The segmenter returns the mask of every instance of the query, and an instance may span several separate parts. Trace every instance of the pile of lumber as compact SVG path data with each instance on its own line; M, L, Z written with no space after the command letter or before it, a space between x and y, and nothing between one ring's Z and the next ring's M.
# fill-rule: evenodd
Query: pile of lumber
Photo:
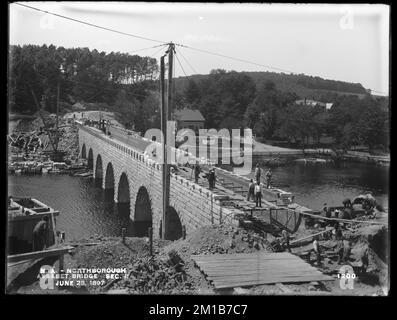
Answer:
M248 254L230 254L208 255L194 255L192 258L201 271L205 274L208 280L212 282L216 289L220 289L279 283L292 283L333 280L333 278L323 274L317 269L304 261L300 258L292 254L284 252L280 253L258 253Z

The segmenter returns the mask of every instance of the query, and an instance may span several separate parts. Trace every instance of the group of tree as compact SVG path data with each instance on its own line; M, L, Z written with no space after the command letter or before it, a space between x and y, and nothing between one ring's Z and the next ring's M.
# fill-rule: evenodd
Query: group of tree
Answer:
M145 98L146 92L150 85L142 86L143 82L150 83L158 77L158 65L156 59L116 52L107 53L85 48L68 48L43 45L44 46L30 45L19 46L11 45L9 53L9 106L11 111L20 112L34 112L37 108L31 96L35 95L40 103L42 108L50 112L54 112L56 107L57 89L58 84L60 88L60 100L69 104L76 101L93 102L100 102L112 104L118 99L121 90L125 91L125 94L139 96Z
M271 140L277 139L298 142L304 147L310 137L319 143L321 137L325 135L333 138L336 146L347 148L353 145L364 144L372 148L378 145L388 145L389 128L388 99L371 96L360 84L353 84L302 75L291 75L262 72L239 72L214 69L209 74L175 79L174 107L179 108L190 108L200 110L206 120L206 128L224 128L233 129L252 128L256 137ZM56 111L57 88L60 87L60 102L67 105L77 102L89 102L107 106L110 110L118 113L122 122L128 127L142 132L153 127L159 127L160 119L158 83L159 66L156 59L116 52L107 53L85 48L69 48L50 46L26 45L22 46L10 46L9 59L9 77L8 94L10 112L34 113L37 109L33 96L37 99L43 109L52 113ZM295 101L304 98L302 88L317 96L308 96L323 102L332 102L334 106L329 110L321 106L296 105Z
M222 70L213 70L208 76L188 80L182 95L179 99L182 105L200 110L206 120L206 128L252 128L254 136L268 140L284 140L305 147L310 139L319 145L321 137L326 136L330 138L335 147L348 148L354 145L362 144L372 148L379 145L388 146L389 126L389 118L388 111L383 108L386 98L377 98L366 93L364 97L359 95L333 95L334 101L322 101L334 103L328 111L325 106L320 104L313 106L295 104L296 100L304 98L299 96L294 92L286 92L277 87L273 81L268 80L256 85L252 78L245 73L229 72Z

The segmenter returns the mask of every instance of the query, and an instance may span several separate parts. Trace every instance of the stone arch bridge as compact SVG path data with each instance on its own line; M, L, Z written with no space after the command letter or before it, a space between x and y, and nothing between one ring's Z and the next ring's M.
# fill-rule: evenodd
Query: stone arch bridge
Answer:
M80 157L88 159L88 166L93 169L95 180L106 190L112 194L116 203L126 205L129 209L129 216L132 221L146 223L147 227L152 226L154 237L159 237L161 232L162 206L162 166L143 155L143 151L113 137L107 136L97 129L91 127L79 126L79 139ZM170 182L170 197L169 202L170 206L165 215L165 231L166 239L174 240L180 238L184 227L187 233L201 226L233 221L234 211L222 206L218 196L211 191L175 173L171 173Z

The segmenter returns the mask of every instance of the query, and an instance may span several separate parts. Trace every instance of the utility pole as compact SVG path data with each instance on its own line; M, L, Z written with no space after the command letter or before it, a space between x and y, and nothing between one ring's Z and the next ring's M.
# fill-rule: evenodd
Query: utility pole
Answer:
M168 163L168 158L167 129L167 121L171 120L172 102L172 89L173 67L173 62L174 44L169 42L169 46L166 55L168 52L168 78L167 103L165 97L165 71L164 56L161 57L160 62L160 79L161 101L161 129L163 136L162 150L163 152L163 169L162 176L163 198L163 210L161 232L161 237L165 240L166 230L166 216L169 205L170 177L170 167Z
M56 112L56 145L55 143L56 149L54 150L55 152L55 156L58 160L58 153L59 135L59 107L60 89L60 85L58 80L57 87L57 95Z

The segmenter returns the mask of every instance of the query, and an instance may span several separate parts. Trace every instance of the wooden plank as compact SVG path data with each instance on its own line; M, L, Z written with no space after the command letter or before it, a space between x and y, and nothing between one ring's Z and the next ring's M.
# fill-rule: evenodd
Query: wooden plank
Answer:
M232 274L224 275L220 274L216 275L208 275L207 278L212 280L223 281L221 280L228 281L232 281L242 279L246 280L267 278L288 277L293 277L312 276L322 277L322 273L315 273L309 270L304 271L300 271L296 273L286 272L282 272L274 273L270 272L258 273L248 273Z
M254 285L258 284L291 282L301 282L331 280L334 279L323 274L318 270L302 260L302 259L289 253L254 253L252 254L212 255L205 255L192 257L196 264L204 274L206 274L207 279L213 282L216 288L223 288Z
M231 260L227 261L223 261L201 262L196 262L196 265L210 268L214 266L216 267L221 266L230 267L237 266L252 265L256 266L265 265L275 265L286 266L297 265L295 266L305 265L305 261L285 260L248 260L244 261L238 260Z
M269 266L263 265L265 266L261 266L245 267L241 266L237 268L227 268L223 267L215 268L217 267L211 268L200 268L205 274L210 275L214 275L219 274L223 275L234 274L241 274L256 273L256 274L265 272L270 273L281 273L279 272L287 273L285 272L291 273L295 273L304 272L308 271L312 273L320 273L318 270L310 266L301 265L299 266L277 266L273 265Z
M292 259L297 258L296 256L290 253L283 252L281 253L263 253L259 251L260 252L248 254L221 254L199 255L192 255L192 259L198 259L202 260L205 259L219 259L223 260L229 258L236 258L245 259L251 257L255 257L253 258L260 257L266 259L271 258L275 258L279 259L286 258L286 257Z
M387 222L383 222L368 220L353 220L338 218L328 218L323 216L311 214L304 212L298 212L301 214L306 216L310 216L315 219L333 221L339 221L345 223L365 223L377 225L384 225L388 226L388 224Z
M285 257L272 257L256 256L252 256L250 257L243 258L239 257L230 257L218 258L198 259L192 259L195 261L204 263L217 262L221 263L221 262L242 261L280 261L285 263L286 261L290 261L290 262L294 261L298 261L301 259L298 257L294 258L283 256Z
M266 271L270 272L273 270L275 270L275 266L256 266L249 268L251 267L241 268L243 267L235 268L223 268L225 267L217 268L199 268L202 269L206 274L223 273L221 272L228 274L238 273L240 269L240 273L241 275L243 271L246 272L251 272L249 271L258 272ZM317 269L310 267L312 268L306 267L308 266L300 265L302 266L293 267L295 266L287 267L283 268L285 267L280 266L278 270L283 270L283 272L289 271L296 271L297 272L309 270L314 273Z
M297 239L290 242L290 245L307 239L323 234L329 232L331 232L333 228L328 228L328 229L311 235L303 237L304 238Z
M220 284L221 283L237 283L241 284L248 283L263 281L267 283L272 283L292 281L292 282L297 281L305 281L310 280L310 282L317 281L322 281L335 280L332 277L324 275L304 275L300 276L294 275L279 275L277 276L264 277L254 278L250 278L252 279L241 277L242 278L224 279L220 279L214 280L211 282Z
M280 283L277 283L275 284L282 292L287 293L292 293L293 291L286 287L284 284Z
M67 253L74 248L70 246L65 247L47 250L32 252L7 256L7 263L11 263L20 261L24 260L35 259L40 259L52 256L64 255L63 254Z
M284 277L278 278L273 278L253 280L247 281L225 282L213 282L216 289L228 288L239 287L259 285L263 284L284 283L296 283L303 282L322 281L326 281L335 280L332 278L328 278L322 277L324 278L309 276L301 277L290 278Z
M206 277L208 280L217 281L223 281L230 282L244 280L244 281L255 280L265 279L269 278L272 279L288 277L289 278L298 278L308 276L316 277L317 278L321 278L325 276L320 273L304 272L299 273L301 274L283 273L274 273L276 274L267 273L253 274L255 273L244 275L236 275L238 274L233 275L229 275L225 276L219 275L216 276L210 275Z
M305 269L309 268L308 266L302 263L300 264L289 265L275 264L259 264L255 265L249 264L241 264L233 266L227 265L196 265L201 269L206 271L204 272L211 272L215 270L226 270L224 271L231 270L260 270L276 268L280 268L288 270L291 269Z
M206 260L208 261L202 260L195 260L195 262L200 264L225 263L230 263L234 262L238 263L239 262L245 263L252 262L250 263L261 262L270 262L268 263L274 262L278 262L286 264L287 263L293 263L298 261L294 259L273 259L252 258L250 259L232 259L212 260Z

